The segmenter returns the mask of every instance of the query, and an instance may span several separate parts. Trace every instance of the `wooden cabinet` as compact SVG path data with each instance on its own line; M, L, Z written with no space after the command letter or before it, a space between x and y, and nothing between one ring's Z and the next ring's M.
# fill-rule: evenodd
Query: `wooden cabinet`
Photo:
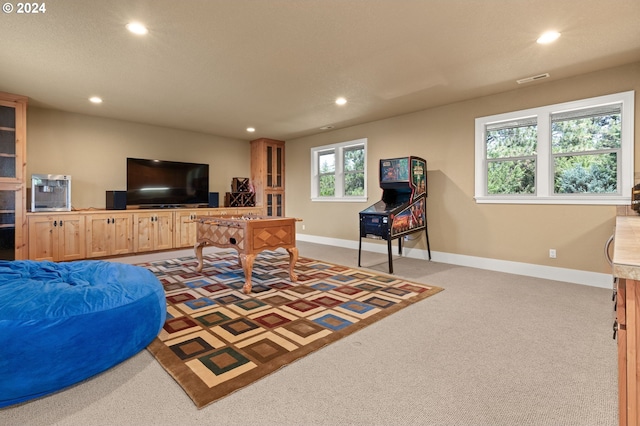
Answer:
M38 215L30 216L28 221L29 243L29 260L67 261L81 259L85 258L85 217L79 214L71 214L67 215Z
M285 174L285 142L271 139L263 138L251 141L251 180L254 186L256 197L256 206L264 206L266 216L284 216Z
M27 235L28 227L26 213L26 119L27 97L0 92L0 259L5 260L23 259L27 257Z
M619 424L624 426L629 425L640 426L640 218L636 216L617 216L614 237L613 274L617 281L616 302L616 323L618 351L618 376Z
M196 227L195 220L197 216L221 216L264 215L264 209L260 207L248 207L244 208L224 208L133 211L94 211L63 213L30 213L25 216L28 220L28 249L24 257L34 260L64 261L88 258L97 258L151 251L193 247L196 241Z
M134 239L134 252L140 252L169 249L173 248L173 239L174 235L173 228L174 223L172 211L155 211L151 212L146 212L134 213L133 233Z
M616 306L617 335L618 345L618 376L619 424L623 426L640 425L640 351L640 294L640 279L629 279L619 278L617 283Z
M94 214L86 215L86 257L90 258L133 253L133 215L130 213L109 213L107 214Z

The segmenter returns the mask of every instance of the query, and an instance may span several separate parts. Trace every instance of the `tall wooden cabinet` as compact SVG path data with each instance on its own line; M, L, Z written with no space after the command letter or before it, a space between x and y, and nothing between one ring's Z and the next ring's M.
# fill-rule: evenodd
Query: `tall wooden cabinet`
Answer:
M5 260L24 259L28 256L27 249L26 189L26 119L27 97L0 92L0 259Z
M251 141L251 180L254 186L256 197L256 206L264 206L267 216L285 216L284 206L285 198L285 141L262 138Z

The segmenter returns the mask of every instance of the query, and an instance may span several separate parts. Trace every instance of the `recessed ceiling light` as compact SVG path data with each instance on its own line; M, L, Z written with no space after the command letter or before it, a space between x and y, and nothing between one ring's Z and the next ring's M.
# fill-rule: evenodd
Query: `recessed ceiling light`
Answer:
M336 99L335 103L339 105L343 105L347 103L347 101L344 97L340 97Z
M148 33L148 29L142 24L138 22L131 22L126 25L126 28L131 32L138 35L144 35Z
M537 39L537 43L542 44L548 44L553 42L559 38L561 34L559 32L553 31L548 31L544 33Z
M331 125L327 125L322 127L321 126L320 130L327 130L332 129L335 127Z
M245 130L248 132L255 132L255 128L251 127L249 127Z
M100 97L94 96L90 98L89 97L89 101L95 104L99 104L103 102L103 101Z

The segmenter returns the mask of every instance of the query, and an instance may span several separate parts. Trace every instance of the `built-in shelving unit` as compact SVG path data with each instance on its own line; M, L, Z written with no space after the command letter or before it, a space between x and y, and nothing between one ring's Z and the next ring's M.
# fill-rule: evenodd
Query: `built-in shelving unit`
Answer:
M26 187L25 183L26 163L26 118L27 98L23 96L0 92L0 259L5 260L21 259L26 258L26 240L27 236L26 207Z

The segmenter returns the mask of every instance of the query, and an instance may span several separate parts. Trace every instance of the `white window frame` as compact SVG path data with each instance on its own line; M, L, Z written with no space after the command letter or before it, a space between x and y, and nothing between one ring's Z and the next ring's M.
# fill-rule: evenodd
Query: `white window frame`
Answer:
M477 203L532 204L579 204L602 205L630 205L634 176L634 90L614 94L500 114L475 119L475 199ZM618 160L619 194L553 194L553 158L551 154L551 115L556 113L618 103L622 103L621 144L621 154ZM536 162L536 189L534 194L517 194L487 195L487 171L485 129L488 124L520 119L533 116L537 117L538 136Z
M311 200L315 202L364 202L368 200L367 193L367 138L360 139L311 148ZM344 193L344 150L357 146L362 146L364 150L364 195L360 196L346 196ZM335 151L335 195L331 197L319 195L319 157L321 153L325 153L328 151Z

